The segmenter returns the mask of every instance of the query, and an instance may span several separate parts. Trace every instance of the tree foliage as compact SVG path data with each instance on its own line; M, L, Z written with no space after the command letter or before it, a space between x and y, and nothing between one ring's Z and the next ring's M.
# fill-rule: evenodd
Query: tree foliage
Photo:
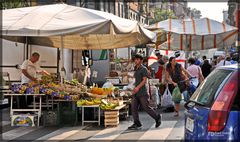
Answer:
M0 1L1 5L1 9L7 9L16 8L25 7L29 6L29 4L28 0L0 0L1 2Z
M150 22L150 24L153 24L161 21L166 20L170 18L175 19L177 18L174 13L173 11L165 10L161 10L160 8L156 8L156 10L155 8L153 13L154 17L153 18Z

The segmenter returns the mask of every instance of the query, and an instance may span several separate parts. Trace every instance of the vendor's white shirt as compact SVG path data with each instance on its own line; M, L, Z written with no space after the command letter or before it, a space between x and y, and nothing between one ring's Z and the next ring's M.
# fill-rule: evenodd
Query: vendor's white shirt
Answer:
M216 67L224 66L229 65L231 65L231 62L225 60L225 65L224 64L224 60L221 60L217 65Z
M33 63L29 60L25 60L22 65L21 68L22 69L26 69L29 75L33 77L37 77L37 72L41 72L42 70L38 64L39 63ZM22 73L21 78L21 82L22 84L27 83L29 83L31 80Z

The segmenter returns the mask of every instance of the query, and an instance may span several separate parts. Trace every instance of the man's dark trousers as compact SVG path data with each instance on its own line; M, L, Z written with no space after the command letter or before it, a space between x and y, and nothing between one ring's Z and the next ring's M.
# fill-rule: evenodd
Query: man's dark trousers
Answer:
M158 118L158 117L157 113L149 106L148 96L146 95L138 96L134 95L132 96L131 107L132 114L134 121L134 123L138 125L141 125L141 123L139 119L138 109L140 105L141 105L144 110L145 111L155 120L159 119Z

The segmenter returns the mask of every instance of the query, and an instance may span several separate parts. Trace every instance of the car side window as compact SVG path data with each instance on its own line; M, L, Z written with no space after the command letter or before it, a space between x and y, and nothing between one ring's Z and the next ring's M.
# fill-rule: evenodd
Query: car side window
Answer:
M220 86L221 88L222 83L225 79L229 77L229 76L232 71L228 70L214 70L210 75L199 88L198 87L197 93L195 93L191 99L204 105L209 107L213 104L213 100L217 97L218 93L216 96L216 94L218 90Z

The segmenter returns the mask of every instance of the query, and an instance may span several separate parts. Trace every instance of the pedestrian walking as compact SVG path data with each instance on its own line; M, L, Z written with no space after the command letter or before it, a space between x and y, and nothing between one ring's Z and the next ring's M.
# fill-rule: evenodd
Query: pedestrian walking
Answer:
M163 55L160 54L160 51L156 51L156 53L155 53L157 57L158 58L156 71L155 76L156 79L159 79L160 82L162 82L162 78L164 69Z
M178 86L180 89L181 93L186 90L186 86L187 87L185 82L181 83L180 82L185 80L189 77L186 76L191 76L186 69L183 68L182 65L176 62L175 57L170 57L169 62L166 67L166 80L168 83L168 87L172 95L174 88ZM175 110L176 114L173 116L179 116L180 102L181 101L175 101Z
M142 125L139 119L139 116L138 111L140 104L144 110L145 111L154 119L156 123L155 127L158 128L161 124L161 118L160 114L157 114L149 105L149 97L147 91L147 89L145 85L147 80L148 74L147 68L142 65L143 58L142 56L137 54L136 56L135 54L135 71L134 75L135 79L135 87L132 93L133 94L131 102L131 106L132 114L134 120L134 124L127 128L130 129L137 129L141 128Z
M208 60L204 60L204 62L201 68L202 69L202 73L205 79L211 72L212 66L209 62Z
M219 57L219 63L215 66L217 67L229 65L231 65L231 62L228 60L231 58L227 57L225 60L225 55L224 57L223 55Z
M194 64L195 63L195 59L193 58L189 58L188 63L190 64L188 68L187 69L187 70L190 74L192 77L196 77L196 80L195 78L193 82L195 83L193 84L196 88L199 84L200 83L204 80L204 78L200 67Z

